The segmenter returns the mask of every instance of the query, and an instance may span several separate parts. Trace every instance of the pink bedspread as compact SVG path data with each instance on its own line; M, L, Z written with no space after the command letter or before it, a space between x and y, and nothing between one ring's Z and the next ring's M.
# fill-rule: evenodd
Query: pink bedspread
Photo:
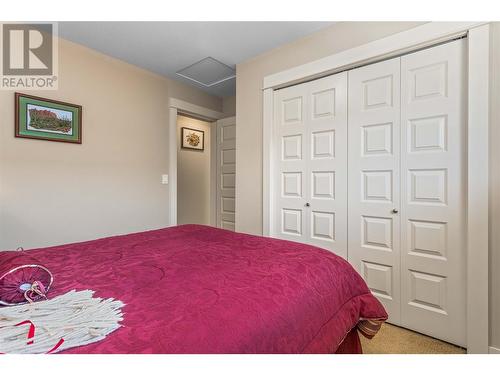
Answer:
M68 350L63 353L334 353L347 335L361 320L384 320L388 317L382 306L371 294L365 283L347 262L328 251L302 244L236 233L199 225L186 225L170 228L30 251L30 254L42 261L54 274L54 284L49 294L49 298L72 289L93 289L99 297L112 297L125 302L123 326L101 342Z

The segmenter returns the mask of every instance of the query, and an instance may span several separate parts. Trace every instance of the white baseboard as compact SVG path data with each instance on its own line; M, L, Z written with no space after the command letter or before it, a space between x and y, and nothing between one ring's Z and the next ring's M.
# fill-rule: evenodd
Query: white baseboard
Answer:
M490 346L489 349L489 354L500 354L500 349L495 347Z

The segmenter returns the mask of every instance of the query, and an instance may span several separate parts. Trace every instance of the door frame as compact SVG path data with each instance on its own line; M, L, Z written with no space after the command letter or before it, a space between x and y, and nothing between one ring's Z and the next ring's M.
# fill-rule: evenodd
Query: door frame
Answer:
M274 210L273 193L273 164L275 148L273 140L273 104L274 90L316 79L339 72L380 61L465 36L468 40L467 65L467 146L467 167L467 242L466 246L467 272L466 308L467 322L466 332L468 353L488 353L489 330L488 281L489 274L488 251L488 197L489 193L488 174L488 149L489 99L489 24L484 22L430 22L420 26L289 69L264 77L263 83L263 236L273 236L275 229L273 225Z
M224 113L216 111L178 99L170 97L168 102L169 108L168 139L168 144L169 166L168 170L169 176L169 226L177 226L177 156L178 148L177 125L177 115L185 115L197 118L212 123L210 142L211 153L210 174L210 224L215 226L215 211L216 205L215 201L216 187L216 152L214 148L216 143L213 135L214 123L219 120L228 116Z

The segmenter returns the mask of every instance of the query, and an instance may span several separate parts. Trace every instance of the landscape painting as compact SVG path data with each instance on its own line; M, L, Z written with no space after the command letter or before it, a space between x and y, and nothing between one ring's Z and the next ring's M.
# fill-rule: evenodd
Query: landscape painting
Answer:
M37 131L72 135L72 112L35 105L29 104L27 106L27 129Z
M27 95L16 93L16 114L15 137L47 140L63 142L81 143L81 125L82 107L78 105Z

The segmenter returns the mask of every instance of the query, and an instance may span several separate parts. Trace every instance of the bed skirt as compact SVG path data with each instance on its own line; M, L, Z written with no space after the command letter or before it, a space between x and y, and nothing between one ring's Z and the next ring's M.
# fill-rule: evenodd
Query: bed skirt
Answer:
M336 354L362 354L362 348L358 332L357 327L352 328L343 341L340 345L335 353Z

